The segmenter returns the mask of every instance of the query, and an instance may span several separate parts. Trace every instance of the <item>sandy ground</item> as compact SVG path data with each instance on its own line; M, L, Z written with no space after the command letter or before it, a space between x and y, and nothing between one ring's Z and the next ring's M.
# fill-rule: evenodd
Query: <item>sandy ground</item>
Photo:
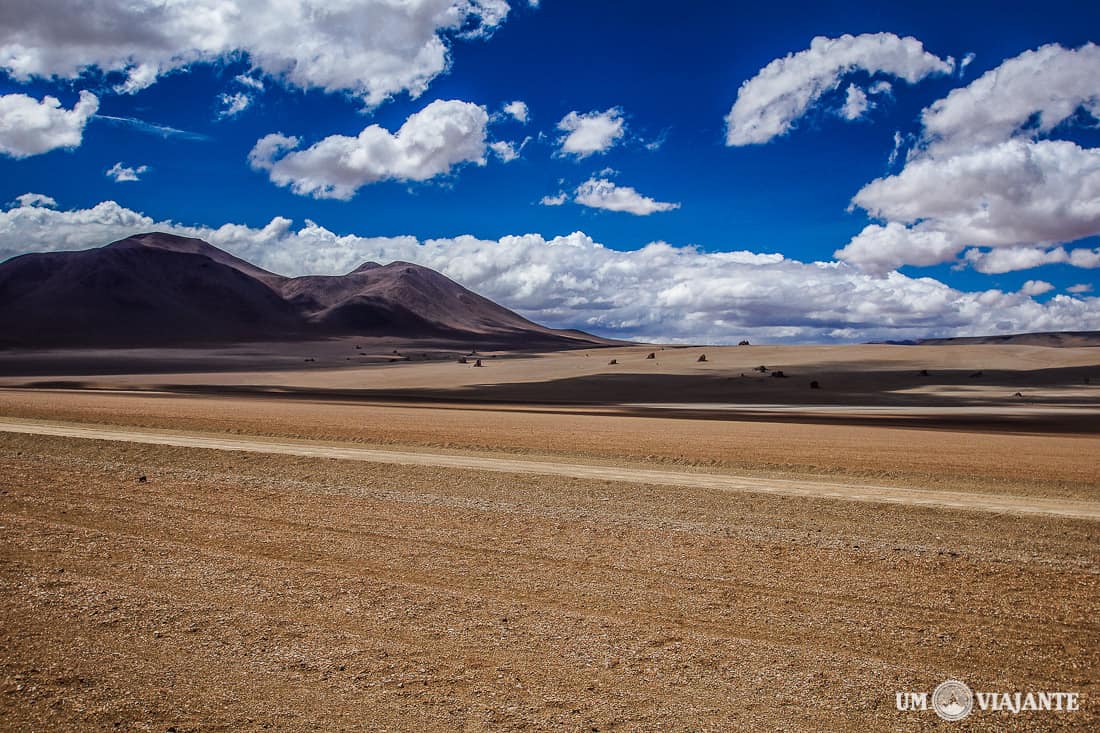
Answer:
M673 367L639 349L487 360L487 367L429 362L179 375L61 373L100 388L128 387L133 393L26 388L0 390L0 421L38 434L0 431L0 728L7 730L673 730L1096 730L1100 725L1100 458L1100 431L1094 429L1096 359L1089 350L982 347L979 352L858 351L752 352L752 358L796 377L746 377L773 399L715 399L736 369L735 350L676 351ZM1078 713L980 713L948 727L931 712L897 712L896 690L929 691L950 676L985 691L1069 690L1082 696ZM834 416L824 424L796 409L811 371L837 392L814 404ZM594 399L610 368L633 370L616 390L648 393L640 400ZM354 379L384 382L378 391L419 390L422 398L385 402L359 392ZM572 367L587 374L574 401L556 400ZM942 410L986 411L980 424L959 424ZM160 390L178 376L203 388L196 394ZM900 423L853 424L886 407ZM535 394L543 401L503 400L500 386ZM1034 390L1027 405L1014 402L1007 388ZM635 408L625 402L676 403L675 409ZM668 377L685 386L673 397L660 386ZM915 381L920 368L931 371L932 383ZM13 375L9 387L40 379Z
M531 354L496 352L480 353L465 364L456 363L460 353L435 344L368 344L361 350L353 340L278 347L292 352L261 350L142 350L106 352L43 352L39 355L0 351L0 386L21 386L44 382L74 382L86 387L146 389L153 388L259 388L363 394L411 393L472 399L538 402L606 403L619 401L619 395L642 396L633 402L769 402L791 404L829 403L854 399L860 404L971 404L977 402L1013 402L1018 388L1026 403L1051 400L1059 403L1100 402L1100 348L1053 348L1022 346L893 346L887 345L704 347L631 346ZM91 369L107 363L113 373L103 374ZM127 373L127 359L140 370ZM809 382L817 380L821 389L810 390ZM171 371L175 364L186 364L188 369ZM208 364L208 369L194 369L196 363ZM480 356L482 369L473 365Z
M972 511L1064 517L1100 521L1100 502L1081 501L1000 494L986 494L819 481L773 479L708 473L648 470L618 466L607 466L419 452L385 450L302 442L285 442L268 439L244 439L205 434L139 430L11 420L0 420L0 432L179 447L390 464L552 477L587 479L645 485L694 487L726 491L776 494L785 496L962 509Z

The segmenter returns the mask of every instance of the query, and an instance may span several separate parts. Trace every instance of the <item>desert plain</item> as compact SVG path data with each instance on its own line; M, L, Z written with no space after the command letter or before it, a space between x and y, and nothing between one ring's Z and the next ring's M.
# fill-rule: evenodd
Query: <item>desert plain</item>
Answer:
M692 347L629 345L540 353L480 350L439 342L336 339L320 342L210 349L4 352L0 357L0 723L4 730L288 731L1087 730L1100 728L1100 348L992 344ZM897 711L895 693L930 690L950 677L987 691L1072 691L1080 697L1077 712L975 712L962 722L945 723L932 711Z

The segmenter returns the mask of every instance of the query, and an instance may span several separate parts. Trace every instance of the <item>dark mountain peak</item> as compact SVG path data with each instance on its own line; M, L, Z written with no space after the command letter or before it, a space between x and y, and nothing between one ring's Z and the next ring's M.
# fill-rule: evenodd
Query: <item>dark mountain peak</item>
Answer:
M82 346L101 347L226 342L301 337L306 325L298 311L262 280L248 272L248 262L239 267L187 249L199 247L186 244L183 249L161 247L139 239L128 239L94 250L29 254L0 264L0 339L8 346Z
M363 263L348 273L348 275L352 275L359 274L382 268L382 265L373 261L368 261Z
M270 287L275 287L287 278L258 267L200 239L161 232L149 232L135 235L109 244L102 249L120 250L136 248L143 248L188 254L201 255L221 264L231 267L262 282Z
M222 251L201 239L162 232L154 231L134 235L107 245L105 248L118 249L136 246L144 246L175 251L180 251L194 253L202 253L206 251Z

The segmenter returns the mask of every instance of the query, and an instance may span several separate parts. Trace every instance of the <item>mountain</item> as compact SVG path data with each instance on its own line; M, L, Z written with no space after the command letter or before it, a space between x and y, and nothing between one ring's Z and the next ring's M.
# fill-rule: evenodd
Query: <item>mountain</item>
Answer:
M921 339L913 343L924 345L1017 345L1059 347L1093 347L1100 346L1100 331L1067 331L1065 332L1043 332L987 336Z
M27 254L0 263L0 346L155 346L271 340L303 340L341 336L386 336L404 338L439 338L476 343L538 348L599 345L605 340L577 331L558 331L541 326L469 290L429 268L405 262L387 264L367 263L344 275L287 277L266 271L200 240L161 233L140 234L93 250Z

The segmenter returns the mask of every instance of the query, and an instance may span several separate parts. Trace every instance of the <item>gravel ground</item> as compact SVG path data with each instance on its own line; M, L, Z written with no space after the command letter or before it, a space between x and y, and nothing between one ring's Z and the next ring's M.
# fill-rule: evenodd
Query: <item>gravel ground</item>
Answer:
M1083 709L1076 713L974 714L953 730L1096 730L1100 725L1100 524L1092 522L445 468L404 466L3 433L0 445L0 727L9 730L942 730L934 712L896 712L895 690L928 691L950 676L981 690L1069 690L1081 693ZM353 423L371 413L325 412L235 412L222 401L221 431L279 432L365 442L392 427L391 440L450 443L470 414L396 410L341 434L339 420ZM1004 463L1015 448L1022 488L1095 499L1095 473L1073 437L992 436ZM514 450L573 456L643 461L630 437L602 444L591 436L614 427L576 417L514 440ZM631 423L647 444L713 471L737 463L714 437L692 444L692 421ZM852 456L867 436L871 448L858 461L836 453L840 471L895 474L917 483L932 458L884 460L890 442L919 447L920 430L881 434L847 433ZM958 487L992 492L1013 466L957 451L942 459L961 468ZM164 400L159 408L131 418L193 429L212 418L194 403ZM483 413L485 442L513 427L500 413ZM789 462L826 470L829 445ZM106 423L103 407L72 401L69 408ZM1041 448L1055 479L1043 480ZM835 454L843 435L825 432ZM763 458L750 469L779 470Z

